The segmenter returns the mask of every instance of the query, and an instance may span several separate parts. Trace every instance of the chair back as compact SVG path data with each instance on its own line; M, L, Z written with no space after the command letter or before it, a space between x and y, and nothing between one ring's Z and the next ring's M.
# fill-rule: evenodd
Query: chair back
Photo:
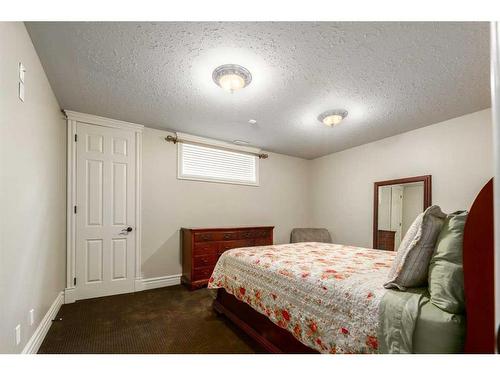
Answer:
M291 233L290 239L290 243L307 242L314 242L331 243L332 241L331 236L328 230L324 228L294 228Z

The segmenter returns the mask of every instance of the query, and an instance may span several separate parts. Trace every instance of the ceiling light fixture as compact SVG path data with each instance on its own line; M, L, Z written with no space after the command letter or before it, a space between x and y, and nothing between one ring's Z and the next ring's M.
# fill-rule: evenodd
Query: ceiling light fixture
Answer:
M213 72L212 77L214 82L223 89L228 92L232 93L245 87L249 85L252 80L252 76L250 72L245 68L239 65L233 64L227 64L217 67Z
M322 113L318 116L318 120L327 126L332 127L337 125L347 116L348 112L346 110L340 109L342 110L330 110Z
M250 125L255 125L257 124L257 120L253 119L249 119L248 122Z

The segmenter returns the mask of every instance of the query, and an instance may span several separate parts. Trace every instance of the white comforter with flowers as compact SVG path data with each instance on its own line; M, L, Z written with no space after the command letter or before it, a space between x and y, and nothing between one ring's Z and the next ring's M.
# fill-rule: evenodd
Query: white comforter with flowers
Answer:
M221 256L209 281L208 288L222 288L266 316L277 325L290 331L299 341L312 348L324 353L375 353L378 349L377 333L379 317L378 306L386 290L382 286L392 263L395 253L391 252L342 245L319 243L298 243L291 244L233 249L226 252Z

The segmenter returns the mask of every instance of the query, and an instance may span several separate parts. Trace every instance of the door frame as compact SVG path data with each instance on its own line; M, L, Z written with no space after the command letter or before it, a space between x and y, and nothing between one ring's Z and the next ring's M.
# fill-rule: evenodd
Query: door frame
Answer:
M378 228L378 188L381 186L410 183L415 182L424 182L423 211L432 204L432 175L423 175L419 176L404 178L374 182L373 205L373 249L378 249L378 238L377 234Z
M491 85L492 117L493 139L494 167L494 243L495 249L494 253L495 267L495 320L496 342L496 352L500 354L500 197L500 183L497 182L500 180L500 23L491 21L490 25Z
M131 130L135 132L136 150L136 158L135 163L136 173L135 216L136 223L135 254L135 270L134 291L140 290L141 280L141 249L142 215L141 205L142 197L142 134L144 126L137 124L112 119L68 110L63 110L66 116L67 122L67 228L66 285L64 295L64 303L74 303L78 298L77 289L74 284L74 280L76 276L76 217L74 211L76 204L76 163L77 159L76 150L76 130L78 122L99 126L115 128L126 130Z

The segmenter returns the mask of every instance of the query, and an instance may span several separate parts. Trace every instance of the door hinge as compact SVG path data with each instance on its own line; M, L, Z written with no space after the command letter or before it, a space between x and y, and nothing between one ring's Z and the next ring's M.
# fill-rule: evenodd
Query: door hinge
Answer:
M77 134L75 134L74 139L75 142L77 142L78 138Z
M74 282L74 286L76 286L76 276L73 281Z
M75 204L74 209L74 214L78 213L77 212L77 207Z

